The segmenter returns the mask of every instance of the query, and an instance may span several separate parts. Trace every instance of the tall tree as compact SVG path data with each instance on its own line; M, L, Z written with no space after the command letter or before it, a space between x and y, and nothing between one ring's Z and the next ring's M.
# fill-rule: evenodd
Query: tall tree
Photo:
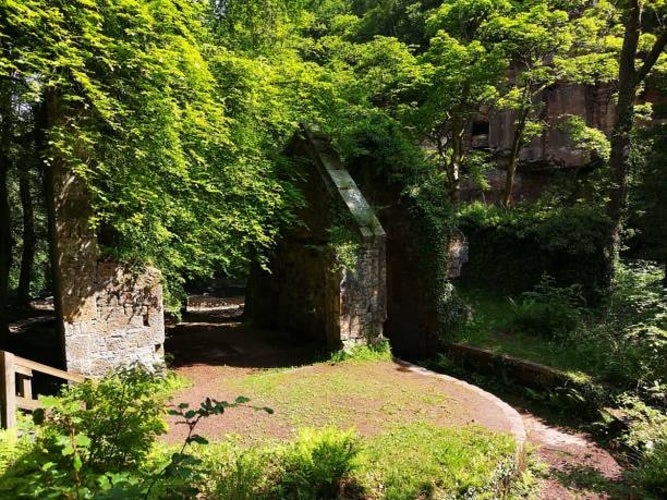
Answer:
M617 116L611 136L611 154L610 158L611 182L607 207L607 214L611 222L607 246L607 280L610 287L621 242L621 231L627 202L632 134L635 121L635 103L639 89L662 55L667 43L667 29L663 21L667 20L664 2L654 1L629 0L619 4L622 9L622 21L624 29L622 46L619 58L618 89L616 112Z
M161 268L173 284L187 275L207 274L215 267L233 268L246 258L248 245L268 245L276 232L274 222L285 208L284 190L274 176L272 163L258 152L255 131L263 128L244 125L271 108L272 101L262 102L262 90L268 94L276 88L257 90L247 100L265 105L238 111L237 103L227 96L239 91L250 76L261 74L266 65L259 64L244 73L235 54L216 41L208 25L208 5L187 0L121 0L89 1L4 0L0 39L13 42L14 52L0 57L0 69L13 72L32 89L24 103L38 102L46 113L37 123L46 139L40 142L47 147L42 156L48 171L49 161L62 161L84 182L90 192L95 213L89 223L105 236L107 254L123 261L150 263ZM296 126L291 116L286 122Z

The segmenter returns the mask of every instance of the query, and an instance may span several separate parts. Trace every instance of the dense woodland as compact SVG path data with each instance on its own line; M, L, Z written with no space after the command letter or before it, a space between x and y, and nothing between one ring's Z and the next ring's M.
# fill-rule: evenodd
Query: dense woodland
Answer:
M602 381L615 384L654 437L658 450L642 479L660 494L666 491L667 326L664 285L667 281L667 128L665 117L667 3L661 0L55 0L0 0L0 332L7 336L9 322L35 298L53 293L49 237L52 231L53 195L50 174L54 164L68 165L87 186L95 214L91 219L106 258L134 265L153 265L163 272L170 310L178 311L186 284L216 276L244 279L251 259L261 260L304 201L294 182L300 171L283 153L302 122L329 135L344 161L368 169L366 174L409 199L433 223L450 235L460 232L486 249L487 259L460 282L445 283L443 338L479 338L481 329L516 328L531 333L544 345L565 345L565 356L595 367ZM523 202L514 191L524 148L551 130L558 130L590 161L574 170L548 164L549 182L538 198ZM564 115L557 120L545 120L545 96L565 83L610 88L614 120L610 130L598 130L586 116ZM510 112L510 145L502 150L472 147L474 123ZM491 194L490 172L501 169L503 187ZM492 313L499 295L514 323Z
M521 147L550 127L561 127L571 135L574 148L589 150L595 167L585 199L571 197L570 203L596 206L610 221L608 252L618 251L630 186L636 199L652 256L660 256L660 176L648 155L659 155L660 141L661 129L650 125L650 102L635 107L647 85L661 89L662 7L660 2L373 2L161 2L11 2L4 3L2 13L2 204L2 297L22 304L48 288L48 173L50 161L70 163L91 189L96 214L92 221L108 254L128 262L153 263L165 273L174 292L185 279L217 272L232 275L243 269L251 248L260 252L273 242L279 221L285 221L300 198L289 183L289 168L279 155L301 121L331 134L345 157L368 153L391 180L398 178L408 188L432 182L457 206L462 182L470 179L484 189L484 172L494 160L493 152L472 151L467 139L476 116L512 110L515 115L512 146L504 154L508 180L498 204L513 209L512 178L519 164ZM607 137L577 116L565 116L559 124L541 120L541 94L560 82L616 86L618 117L614 131Z

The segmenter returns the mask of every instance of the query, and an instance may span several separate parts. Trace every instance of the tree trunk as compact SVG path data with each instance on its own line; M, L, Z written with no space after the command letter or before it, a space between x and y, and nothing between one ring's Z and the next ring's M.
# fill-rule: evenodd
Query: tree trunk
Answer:
M54 180L54 162L62 160L58 158L47 161L50 155L48 140L48 132L52 122L62 115L57 95L50 91L44 95L41 103L34 108L35 124L35 149L44 171L43 179L44 183L43 187L47 212L48 242L55 312L57 318L62 320L63 316L62 297L62 289L58 271L59 264L56 248L56 237L57 233L56 222L56 214ZM65 365L65 352L64 329L63 323L59 320L60 328L59 343L58 347L63 366Z
M628 176L630 164L631 136L634 124L634 103L638 86L652 69L667 44L667 29L662 29L639 69L635 69L635 62L641 30L641 8L639 0L632 0L626 9L624 40L619 61L617 116L610 140L611 144L610 166L611 172L611 183L606 211L609 221L609 229L605 251L606 266L603 287L604 291L610 291L620 248L620 235L627 202L628 184Z
M23 307L29 307L30 301L30 290L31 278L34 261L36 242L36 237L34 225L34 211L31 188L30 177L30 170L26 169L20 174L19 185L20 195L23 217L23 242L18 290L18 302Z
M514 134L510 156L510 160L507 168L505 186L502 203L504 207L509 208L512 202L513 188L513 184L518 163L523 135L529 111L529 108L525 108L521 112Z
M10 220L10 209L8 197L8 176L10 169L9 147L11 142L11 93L4 85L0 89L0 99L2 100L0 110L0 117L2 121L0 125L0 340L3 344L7 341L9 334L8 321L9 275L12 257L12 244Z
M617 116L611 135L611 152L610 157L611 183L606 211L610 224L605 247L605 272L602 285L603 291L610 292L620 249L620 234L627 198L629 161L631 142L631 134L634 123L634 103L638 83L635 67L635 61L640 33L640 20L641 12L637 1L633 1L628 9L625 21L625 33L619 63L618 99L616 112Z

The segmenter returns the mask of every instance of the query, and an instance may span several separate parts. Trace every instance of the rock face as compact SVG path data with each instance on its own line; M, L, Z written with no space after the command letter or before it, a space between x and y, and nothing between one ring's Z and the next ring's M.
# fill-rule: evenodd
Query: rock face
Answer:
M588 85L560 83L544 91L541 102L542 107L541 119L548 124L545 132L523 147L520 154L521 163L525 166L533 164L555 167L579 167L587 165L591 160L589 153L577 147L570 137L558 125L567 115L575 115L583 118L588 125L609 134L613 126L615 114L612 97L614 89L608 85ZM516 116L515 112L506 111L491 116L488 125L488 148L497 151L509 150L512 144L514 123Z
M268 263L268 272L257 265L252 269L246 300L246 314L262 326L281 329L324 342L332 349L347 348L381 338L386 317L386 280L385 233L374 213L327 140L304 129L302 136L293 140L288 152L295 163L302 165L302 175L299 185L306 202L299 215L299 221L284 233Z
M52 231L56 313L60 322L62 351L66 369L91 376L102 376L112 368L138 363L149 367L164 361L164 323L161 279L159 271L150 268L135 272L114 263L101 260L96 234L89 223L92 213L89 193L80 178L62 164L54 163L51 170L52 202L51 210L54 222Z

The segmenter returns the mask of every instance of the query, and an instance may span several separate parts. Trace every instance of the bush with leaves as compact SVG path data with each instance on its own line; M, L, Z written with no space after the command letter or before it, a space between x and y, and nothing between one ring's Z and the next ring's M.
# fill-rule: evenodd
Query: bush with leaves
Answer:
M625 395L620 398L624 412L630 417L630 424L629 429L623 437L625 444L636 450L638 454L638 459L636 467L628 471L628 475L642 488L656 494L660 497L667 495L667 416L665 412L647 405L636 398Z
M585 353L591 364L601 376L614 383L639 392L650 403L667 409L667 299L662 288L660 268L644 261L637 261L620 267L617 272L615 289L598 316L590 319L585 326L572 340L577 349Z
M124 491L128 494L137 492L141 482L141 470L157 436L167 431L162 415L167 394L165 379L140 367L119 370L99 381L90 380L64 389L61 396L41 397L43 408L34 412L34 425L24 438L27 449L6 471L0 482L0 491L19 497L90 498L100 492Z
M43 408L37 411L18 443L12 446L14 452L3 454L3 474L0 478L0 498L191 498L197 495L205 479L199 467L201 461L188 453L186 448L193 443L206 443L206 439L193 432L202 418L222 414L228 408L247 404L247 398L239 397L232 403L207 399L195 410L182 403L170 413L181 417L190 430L180 450L168 456L155 451L156 438L168 430L164 419L166 402L170 387L168 378L138 366L119 370L98 381L89 380L77 385L65 388L59 397L42 397Z
M338 498L345 479L349 479L357 466L356 458L360 451L358 439L352 431L342 432L336 429L330 428L321 430L305 429L301 430L298 440L294 443L284 448L281 453L277 453L279 479L274 493L277 497L287 499L299 499L316 498L329 499Z
M511 322L512 327L528 333L550 337L561 337L575 330L582 322L584 302L581 293L581 286L573 285L566 287L556 287L554 279L544 274L539 284L535 286L534 291L524 292L518 300L511 300L513 314Z

